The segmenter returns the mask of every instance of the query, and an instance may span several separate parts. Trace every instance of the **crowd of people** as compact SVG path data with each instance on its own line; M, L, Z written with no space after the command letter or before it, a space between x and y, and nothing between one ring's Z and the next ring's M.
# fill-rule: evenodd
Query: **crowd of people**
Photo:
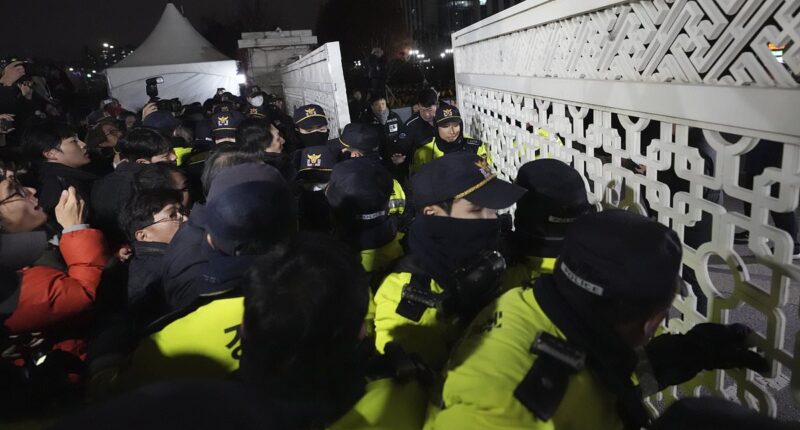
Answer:
M752 331L743 325L702 324L683 334L666 334L660 329L675 296L681 293L682 244L674 232L650 218L618 210L597 211L589 202L582 176L564 162L543 158L523 165L513 183L498 179L484 143L465 134L459 108L442 102L432 87L418 91L414 117L403 123L377 91L364 106L360 118L332 135L324 109L312 103L286 113L280 99L251 86L242 97L221 90L203 103L153 100L136 113L109 98L80 125L46 113L20 119L27 99L25 66L14 62L5 67L0 84L0 116L5 122L0 160L0 419L9 425L65 428L485 429L489 428L584 429L796 428L716 397L678 401L655 421L644 405L644 396L689 380L704 370L741 368L769 374L770 363L752 348ZM513 207L514 217L497 214Z

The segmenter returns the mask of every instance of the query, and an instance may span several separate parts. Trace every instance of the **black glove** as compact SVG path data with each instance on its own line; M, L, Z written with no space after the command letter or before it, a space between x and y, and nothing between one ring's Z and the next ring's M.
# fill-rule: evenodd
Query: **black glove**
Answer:
M748 349L753 346L747 341L753 330L742 324L725 325L712 323L706 323L695 326L688 333L681 335L666 334L655 337L644 347L660 389L685 382L691 379L702 370L741 368L748 368L760 373L767 373L771 367L769 362L759 354Z

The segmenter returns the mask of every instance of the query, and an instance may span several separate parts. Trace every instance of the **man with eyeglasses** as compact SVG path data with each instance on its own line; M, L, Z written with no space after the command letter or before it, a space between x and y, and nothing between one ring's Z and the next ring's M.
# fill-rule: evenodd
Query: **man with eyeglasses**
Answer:
M125 240L117 222L120 211L131 195L134 176L144 165L163 162L174 163L175 155L168 140L157 131L147 127L138 127L128 132L124 138L120 139L116 147L121 161L117 165L114 172L97 181L92 190L90 202L94 217L95 224L105 232L111 249L116 249Z
M226 168L213 178L203 216L204 239L198 251L206 258L188 269L200 276L180 280L189 283L166 282L163 293L174 312L163 317L148 327L149 336L141 341L132 356L127 371L119 376L122 385L140 385L151 381L193 377L225 377L238 368L241 355L243 302L242 289L246 272L258 256L272 252L285 244L294 234L297 224L291 191L279 172L273 167L260 163L247 163ZM180 249L180 232L167 252ZM172 265L165 261L164 269L173 269ZM139 235L142 239L147 232L142 231ZM188 363L185 357L193 357Z
M81 359L85 358L89 330L87 317L94 305L104 266L107 260L102 232L89 226L85 220L84 203L73 186L62 192L54 212L58 224L63 226L56 244L48 241L47 233L41 229L48 218L41 206L35 189L22 186L12 174L0 169L0 228L3 238L0 266L15 270L20 280L19 289L10 300L0 300L0 314L7 315L0 330L9 334L31 336L40 343L39 351L61 350ZM4 357L12 350L4 347ZM34 254L31 259L21 257ZM24 259L26 263L13 263Z
M133 248L133 256L131 260L128 278L128 304L132 317L143 327L169 311L162 294L160 294L162 279L162 260L168 246L178 229L187 220L179 191L164 189L153 189L144 191L137 195L124 207L120 217L120 222Z

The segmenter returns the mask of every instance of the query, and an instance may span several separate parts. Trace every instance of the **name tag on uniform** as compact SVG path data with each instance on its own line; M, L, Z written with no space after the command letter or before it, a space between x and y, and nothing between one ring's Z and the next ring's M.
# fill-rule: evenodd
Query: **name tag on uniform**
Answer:
M398 125L396 124L390 124L389 127L389 131L390 133L397 132L398 130Z

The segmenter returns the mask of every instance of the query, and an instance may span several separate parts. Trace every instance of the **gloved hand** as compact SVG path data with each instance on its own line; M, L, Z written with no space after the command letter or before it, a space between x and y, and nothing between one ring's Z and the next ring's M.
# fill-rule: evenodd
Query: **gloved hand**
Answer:
M702 370L741 368L748 368L760 373L768 372L771 367L769 362L759 354L748 349L753 346L748 340L753 330L742 324L725 325L712 323L705 323L696 326L684 335L665 334L655 337L645 347L655 377L661 389L688 381Z

